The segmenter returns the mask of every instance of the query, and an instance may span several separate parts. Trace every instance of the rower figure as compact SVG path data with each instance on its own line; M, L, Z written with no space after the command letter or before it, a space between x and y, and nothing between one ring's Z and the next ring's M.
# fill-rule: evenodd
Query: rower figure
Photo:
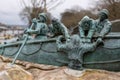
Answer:
M38 15L38 19L34 18L32 21L32 24L34 25L30 25L35 27L35 29L28 29L26 32L30 34L36 34L36 37L34 38L39 39L47 39L47 35L46 37L48 30L48 28L46 23L47 17L45 13L41 13Z

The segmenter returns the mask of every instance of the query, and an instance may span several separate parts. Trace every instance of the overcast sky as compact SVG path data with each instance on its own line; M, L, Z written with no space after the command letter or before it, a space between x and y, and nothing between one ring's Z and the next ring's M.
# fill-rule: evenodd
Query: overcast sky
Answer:
M22 21L21 20L21 19L19 15L19 14L22 9L21 4L20 6L19 0L0 0L0 22L6 24L15 25L13 24L17 25L15 24L21 25L26 24ZM80 6L81 8L88 9L91 7L94 7L95 3L94 1L98 1L96 0L65 0L65 2L57 7L53 10L50 11L54 16L59 18L60 17L60 13L64 12L66 9L69 9L73 7L74 6Z

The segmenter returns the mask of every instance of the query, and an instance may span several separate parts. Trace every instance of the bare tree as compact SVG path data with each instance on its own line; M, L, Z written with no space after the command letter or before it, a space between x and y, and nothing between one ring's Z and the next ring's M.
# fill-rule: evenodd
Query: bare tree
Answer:
M68 10L67 9L64 13L60 14L62 15L61 21L69 28L71 28L72 26L72 28L76 26L77 24L78 26L78 23L83 17L87 15L92 18L96 18L96 15L95 14L91 14L93 13L89 10L75 10L76 8Z
M47 13L51 10L55 8L62 3L63 3L64 0L20 0L21 5L23 9L20 14L21 19L25 21L29 21L28 22L29 25L31 23L31 19L35 17L37 17L38 14L42 12L46 12Z
M113 20L120 19L120 14L119 16L120 12L120 0L99 0L98 6L99 5L97 9L98 9L98 11L104 8L108 9L110 13L109 18L111 20Z
M90 17L95 19L96 17L95 13L94 15L90 10L78 10L80 9L78 5L78 8L76 8L77 6L74 8L73 6L73 9L67 10L63 13L61 14L62 16L61 20L66 26L70 31L71 34L79 32L78 31L78 26L77 26L79 21L85 16L88 15Z
M108 9L110 13L109 16L110 21L111 19L112 25L112 32L120 32L120 26L119 28L120 24L120 0L99 0L97 8L98 10L99 11L104 8Z

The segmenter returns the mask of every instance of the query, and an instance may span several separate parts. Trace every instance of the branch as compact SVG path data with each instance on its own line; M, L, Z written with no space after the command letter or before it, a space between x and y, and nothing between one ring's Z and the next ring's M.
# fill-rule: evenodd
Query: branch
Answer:
M26 6L27 8L27 3L26 5L25 0L22 0L22 2L25 8Z
M53 8L56 8L58 5L62 4L64 2L60 0L56 2L52 2L51 4L48 4L47 8L49 11L52 10ZM52 3L54 3L52 4ZM56 4L55 4L56 3ZM54 5L53 5L54 4Z
M44 4L43 0L39 0L38 4L37 5L38 7L42 6L43 2Z
M120 19L115 20L111 21L111 23L113 23L120 22Z

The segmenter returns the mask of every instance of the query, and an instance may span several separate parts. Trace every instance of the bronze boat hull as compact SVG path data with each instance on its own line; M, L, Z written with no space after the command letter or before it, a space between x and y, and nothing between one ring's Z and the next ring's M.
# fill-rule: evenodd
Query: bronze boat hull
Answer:
M69 61L67 53L57 51L56 38L51 38L53 39L48 39L43 41L41 40L31 40L27 41L27 42L17 59L20 60L36 63L41 64L45 64L59 66L68 66L66 65L70 62ZM105 37L105 42L104 46L102 46L98 47L95 51L90 53L86 53L84 56L84 62L83 67L86 68L99 69L103 69L113 71L120 71L120 35L119 35L120 33L111 33ZM18 42L6 44L2 45L1 43L0 47L0 55L12 58L14 58L22 43L22 41L18 41Z

